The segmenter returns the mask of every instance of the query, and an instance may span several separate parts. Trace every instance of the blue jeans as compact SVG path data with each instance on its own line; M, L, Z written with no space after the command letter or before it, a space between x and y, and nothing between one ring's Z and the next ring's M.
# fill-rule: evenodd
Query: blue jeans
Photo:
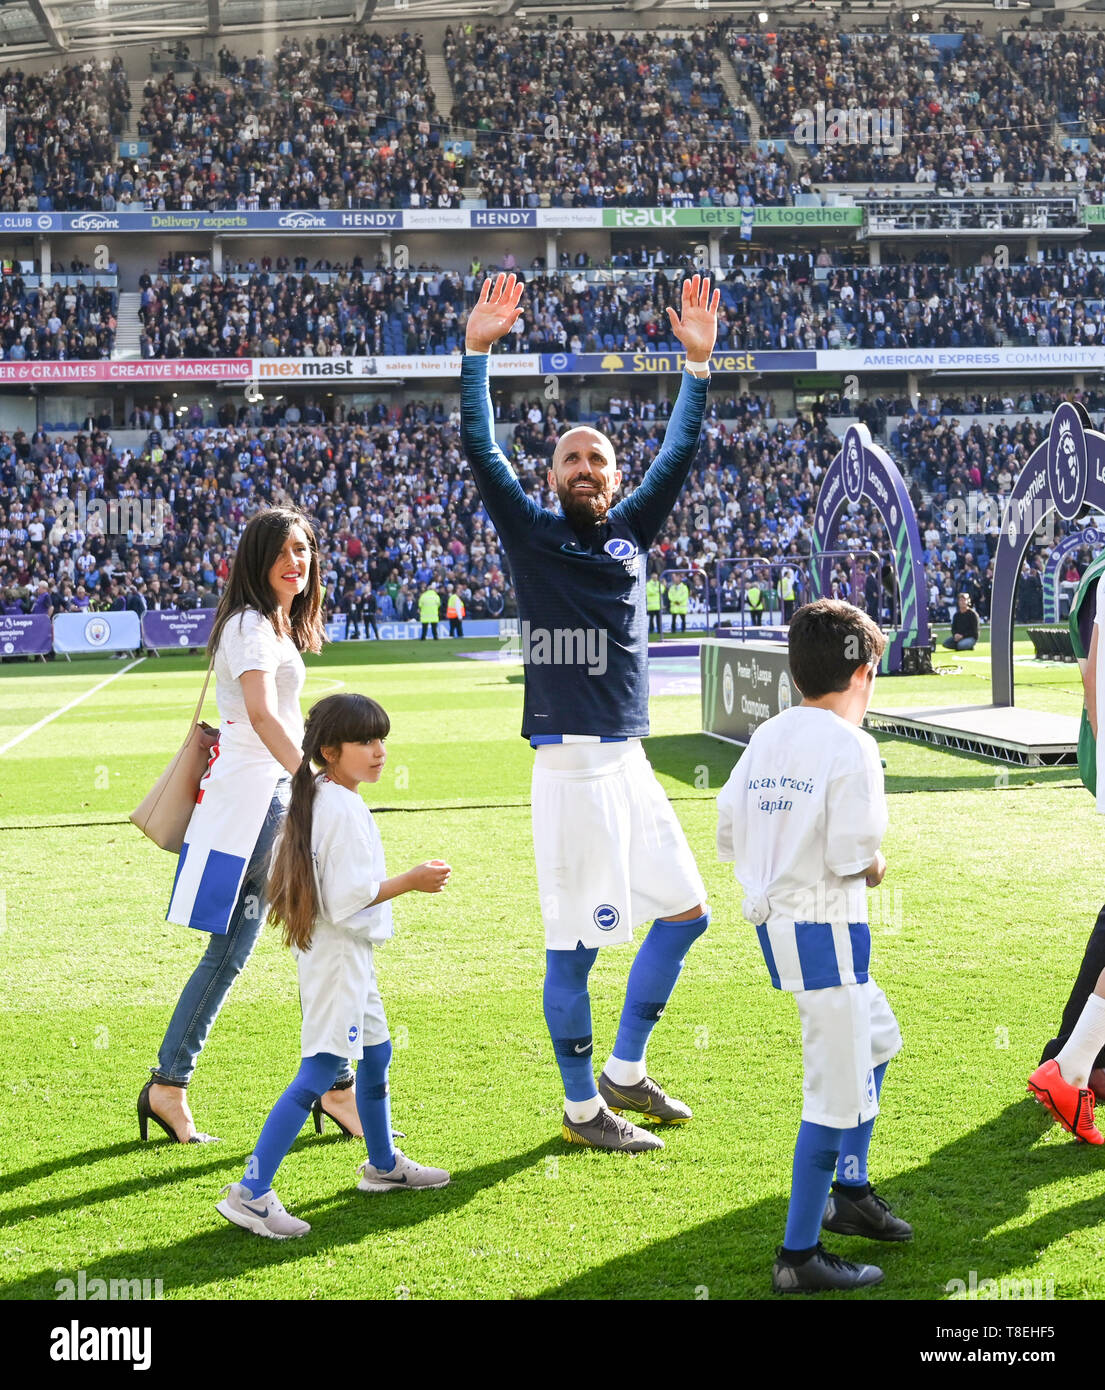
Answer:
M158 1065L151 1073L154 1083L187 1086L211 1028L235 980L247 962L258 939L267 913L265 899L270 851L290 799L291 778L283 777L278 783L264 823L252 853L226 934L211 935L205 952L182 991L161 1046ZM353 1073L348 1063L337 1081L352 1081Z

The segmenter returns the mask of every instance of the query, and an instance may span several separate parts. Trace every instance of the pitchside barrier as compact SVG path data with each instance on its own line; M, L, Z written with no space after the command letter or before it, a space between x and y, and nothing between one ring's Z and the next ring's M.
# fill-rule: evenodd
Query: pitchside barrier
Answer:
M700 645L702 728L706 734L730 743L745 745L759 725L801 699L790 675L788 647L778 642L706 639Z
M43 656L52 652L61 654L133 651L195 650L206 646L215 619L215 609L174 610L149 610L140 618L132 610L59 614L52 620L46 614L0 614L0 657ZM465 636L505 639L518 632L518 619L496 619L464 620ZM381 640L418 640L423 626L419 621L377 620ZM349 641L347 615L338 613L326 626L326 640L333 642ZM702 627L702 614L693 615L687 625ZM447 619L436 624L442 637L447 633Z

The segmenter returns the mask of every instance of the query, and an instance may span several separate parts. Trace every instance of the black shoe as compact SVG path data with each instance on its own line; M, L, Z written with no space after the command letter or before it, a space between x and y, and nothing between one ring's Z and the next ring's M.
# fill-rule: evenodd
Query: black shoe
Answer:
M823 1229L842 1235L864 1236L871 1239L892 1242L904 1242L913 1239L913 1229L908 1223L894 1215L888 1203L870 1187L866 1195L857 1199L841 1191L839 1183L833 1182L822 1223Z
M140 1138L144 1143L148 1138L148 1122L152 1118L173 1142L195 1144L220 1142L217 1137L198 1132L188 1140L180 1140L174 1129L152 1110L149 1098L150 1087L156 1082L150 1080L139 1094L137 1105ZM170 1084L162 1082L155 1084Z
M812 1256L801 1264L795 1265L777 1257L772 1270L772 1286L775 1293L812 1292L830 1290L848 1290L880 1284L884 1278L883 1271L876 1266L856 1264L845 1260L825 1250L819 1242ZM782 1247L777 1247L778 1256Z
M321 1135L323 1131L323 1116L330 1119L341 1130L344 1137L349 1138L359 1138L363 1136L355 1135L339 1119L324 1108L319 1097L314 1103L311 1110L316 1134ZM393 1129L391 1133L393 1138L403 1139L407 1137L405 1133ZM331 1089L346 1089L346 1087L340 1086Z

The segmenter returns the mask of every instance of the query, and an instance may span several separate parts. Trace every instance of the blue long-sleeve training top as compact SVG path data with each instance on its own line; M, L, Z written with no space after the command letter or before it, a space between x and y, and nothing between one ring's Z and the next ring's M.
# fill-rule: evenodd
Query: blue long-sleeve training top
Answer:
M588 533L577 533L561 512L543 508L528 497L495 440L486 355L466 355L461 370L461 440L487 512L509 557L517 599L526 676L522 736L535 741L555 735L585 735L616 739L648 735L648 652L645 592L647 554L677 500L698 447L709 383L685 373L661 448L638 487L609 511L604 521Z

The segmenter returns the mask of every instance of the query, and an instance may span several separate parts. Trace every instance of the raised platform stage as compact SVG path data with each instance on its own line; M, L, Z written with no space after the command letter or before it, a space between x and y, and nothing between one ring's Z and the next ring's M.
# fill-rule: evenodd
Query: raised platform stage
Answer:
M1029 766L1050 766L1076 763L1080 719L1070 715L1037 712L1013 706L969 705L965 706L933 708L869 709L864 727L1005 762Z

